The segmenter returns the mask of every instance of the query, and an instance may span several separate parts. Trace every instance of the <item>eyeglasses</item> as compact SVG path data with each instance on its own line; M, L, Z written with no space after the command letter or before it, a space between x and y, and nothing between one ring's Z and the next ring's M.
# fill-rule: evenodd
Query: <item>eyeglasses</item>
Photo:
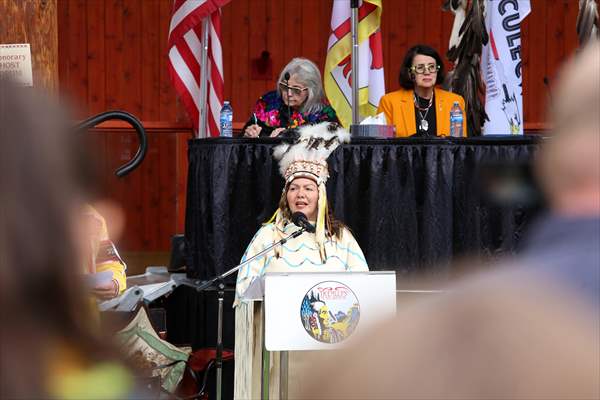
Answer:
M410 70L414 73L420 74L424 74L427 72L432 74L438 72L440 68L440 66L432 63L430 64L424 65L426 64L420 64L410 67Z
M303 91L308 90L308 88L303 88L290 86L283 82L279 82L280 89L282 92L286 92L291 91L292 94L297 96L301 95Z

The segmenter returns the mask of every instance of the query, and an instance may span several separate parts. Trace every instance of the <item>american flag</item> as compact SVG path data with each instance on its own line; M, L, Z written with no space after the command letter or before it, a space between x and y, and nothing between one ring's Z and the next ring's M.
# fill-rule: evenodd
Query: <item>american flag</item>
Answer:
M202 21L206 16L210 17L209 22L208 59L207 66L208 75L207 114L207 131L209 136L219 136L219 115L223 102L224 89L223 68L221 45L221 8L231 0L175 0L173 7L169 32L169 70L171 78L177 92L184 104L196 132L200 132L200 125L199 116L201 107L200 80Z

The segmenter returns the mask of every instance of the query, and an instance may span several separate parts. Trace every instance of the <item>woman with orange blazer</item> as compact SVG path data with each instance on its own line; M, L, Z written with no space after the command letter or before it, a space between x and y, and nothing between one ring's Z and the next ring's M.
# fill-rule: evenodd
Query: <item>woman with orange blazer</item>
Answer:
M385 114L388 124L395 125L397 137L404 137L416 134L420 136L450 136L450 111L454 102L458 102L463 112L463 138L467 135L464 100L461 96L435 87L444 80L444 66L441 58L434 48L424 45L417 45L409 49L405 57L399 75L399 79L402 89L387 94L381 98L378 111Z

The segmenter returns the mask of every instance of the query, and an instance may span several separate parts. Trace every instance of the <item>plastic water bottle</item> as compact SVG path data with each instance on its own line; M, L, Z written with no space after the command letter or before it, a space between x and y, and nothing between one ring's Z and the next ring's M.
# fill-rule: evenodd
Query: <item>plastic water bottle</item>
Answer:
M455 101L451 109L450 114L450 137L463 137L463 113L458 101Z
M224 101L224 104L220 112L220 137L232 137L232 132L233 110L229 101Z

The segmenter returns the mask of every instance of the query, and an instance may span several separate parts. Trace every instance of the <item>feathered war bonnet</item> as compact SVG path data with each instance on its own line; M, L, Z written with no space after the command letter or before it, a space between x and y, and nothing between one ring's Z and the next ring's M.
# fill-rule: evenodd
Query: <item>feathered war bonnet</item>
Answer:
M309 178L317 183L319 196L317 205L316 240L323 263L326 258L324 246L326 239L326 233L330 226L326 188L325 184L329 176L327 159L334 150L342 143L350 142L350 134L336 123L325 122L315 125L307 125L298 129L298 135L292 144L285 143L275 147L273 157L279 162L280 172L286 181L282 195L282 200L286 195L288 186L295 178ZM278 232L282 232L286 221L282 210L278 208L274 215L275 223Z

